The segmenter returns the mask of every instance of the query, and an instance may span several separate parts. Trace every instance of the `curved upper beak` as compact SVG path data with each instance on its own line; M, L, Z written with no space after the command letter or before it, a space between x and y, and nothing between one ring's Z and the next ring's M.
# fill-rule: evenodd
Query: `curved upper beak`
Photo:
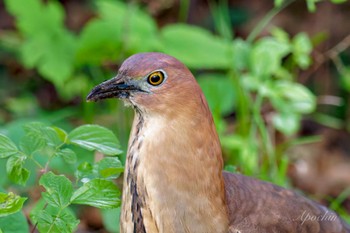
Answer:
M102 83L93 88L86 98L87 101L96 101L109 98L127 98L130 96L130 92L133 91L140 91L140 88L133 84L125 82L124 79L117 76L117 77L113 78Z

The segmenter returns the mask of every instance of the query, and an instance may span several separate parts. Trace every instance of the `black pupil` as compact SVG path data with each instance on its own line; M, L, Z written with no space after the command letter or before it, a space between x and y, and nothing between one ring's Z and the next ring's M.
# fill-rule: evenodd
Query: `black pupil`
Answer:
M151 83L157 84L161 79L161 77L157 74L152 76L151 77L150 79Z

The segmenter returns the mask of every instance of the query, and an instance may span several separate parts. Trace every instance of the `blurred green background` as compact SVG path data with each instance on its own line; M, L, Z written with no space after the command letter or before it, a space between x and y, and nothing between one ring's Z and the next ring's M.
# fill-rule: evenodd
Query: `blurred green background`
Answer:
M38 0L4 0L0 5L0 131L16 142L24 135L23 125L34 121L58 126L68 131L79 125L91 123L102 125L112 130L119 139L122 149L126 151L129 132L133 116L132 110L124 107L120 101L110 100L98 103L86 103L85 98L92 87L114 76L124 59L135 53L153 51L163 52L176 57L189 67L199 82L211 108L223 147L226 170L237 172L267 180L286 187L295 189L334 209L350 222L350 109L348 104L350 88L350 3L345 0L322 1L310 0L301 1L285 0L266 1L192 0L141 0L137 1L83 0L42 1ZM76 209L75 214L81 219L78 232L118 232L117 214L118 210L100 211L91 207ZM1 187L29 197L24 210L26 216L38 198L34 190L38 190L37 177L33 176L25 186L16 186L2 174L0 181ZM58 162L52 167L61 173L73 174L79 163L68 166ZM5 160L0 159L0 168L5 170ZM89 161L95 158L92 152ZM124 161L124 152L119 158Z

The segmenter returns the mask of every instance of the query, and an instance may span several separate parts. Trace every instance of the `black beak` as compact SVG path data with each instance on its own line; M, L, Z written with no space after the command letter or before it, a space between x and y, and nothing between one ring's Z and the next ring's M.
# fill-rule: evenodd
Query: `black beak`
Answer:
M109 98L127 98L130 96L130 92L133 91L140 91L140 89L136 86L132 84L129 84L125 82L120 78L115 78L111 79L104 82L93 88L86 98L87 101L96 101Z

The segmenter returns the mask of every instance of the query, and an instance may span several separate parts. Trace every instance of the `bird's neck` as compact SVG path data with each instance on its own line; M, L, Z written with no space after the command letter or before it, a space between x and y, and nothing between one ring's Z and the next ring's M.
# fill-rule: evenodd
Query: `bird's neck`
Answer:
M171 117L144 115L140 113L136 113L129 143L123 191L123 203L121 221L122 232L165 232L169 233L176 232L189 232L193 233L200 232L227 232L228 223L222 174L222 162L220 145L209 110L202 114L209 114L210 118L202 120L204 118L194 116L187 120L180 115Z

